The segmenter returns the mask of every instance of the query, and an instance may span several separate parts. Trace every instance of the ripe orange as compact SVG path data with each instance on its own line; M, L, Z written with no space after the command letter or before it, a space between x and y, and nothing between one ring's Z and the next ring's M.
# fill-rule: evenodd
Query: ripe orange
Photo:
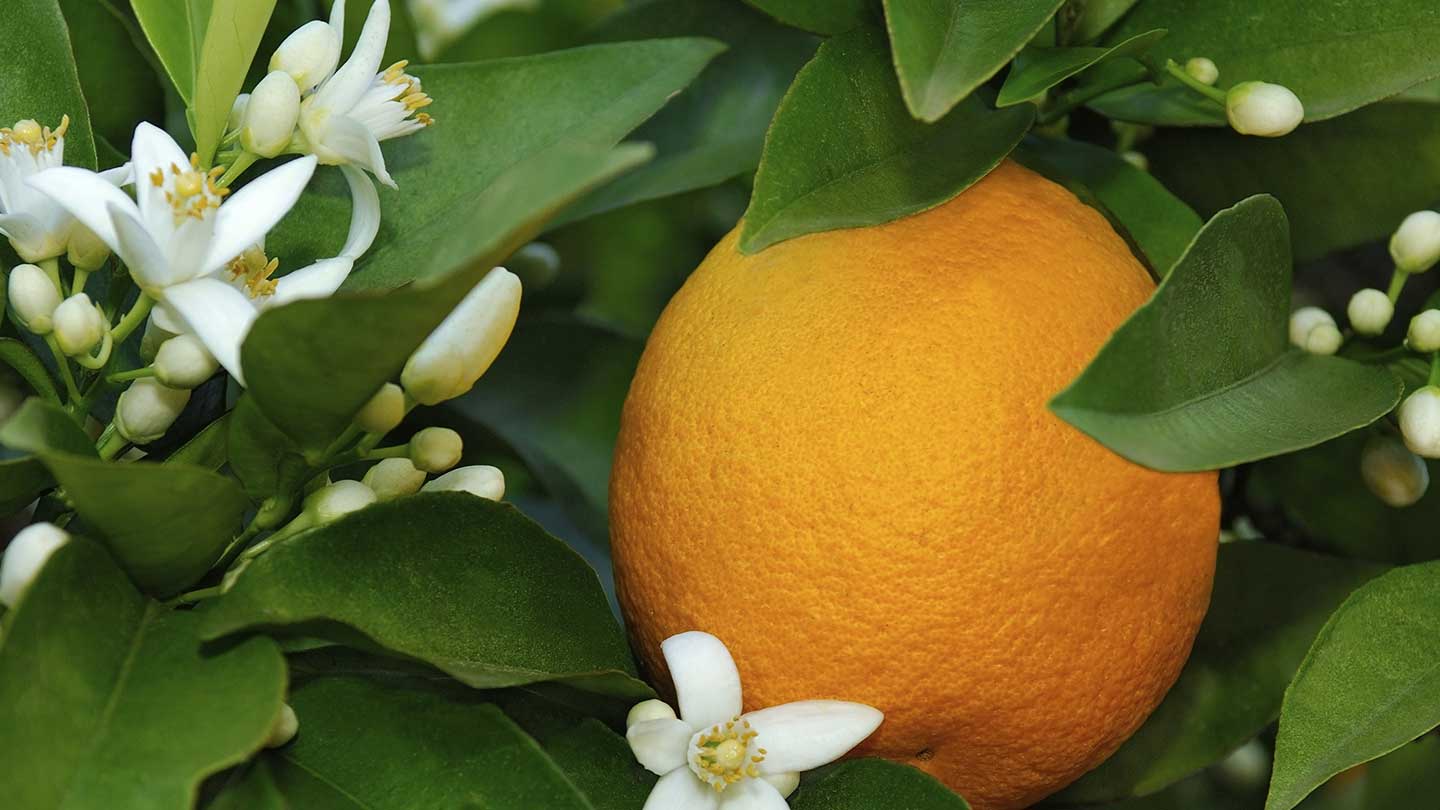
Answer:
M613 552L620 599L637 650L652 673L665 679L659 643L671 634L699 628L726 641L742 673L746 710L810 697L856 700L882 708L888 719L859 752L914 763L966 796L977 810L1022 808L1063 786L1104 759L1143 722L1178 675L1207 606L1215 560L1219 505L1215 474L1162 475L1121 459L1048 412L1046 402L1078 374L1111 332L1151 293L1153 282L1105 220L1062 188L1008 161L950 203L885 225L807 235L744 257L733 232L718 245L671 302L650 338L625 405L611 488Z

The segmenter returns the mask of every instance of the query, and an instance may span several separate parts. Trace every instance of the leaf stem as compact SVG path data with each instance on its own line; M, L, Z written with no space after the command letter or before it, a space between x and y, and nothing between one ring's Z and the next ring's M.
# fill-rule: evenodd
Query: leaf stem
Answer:
M1440 352L1436 352L1431 354L1431 363L1427 385L1432 386L1440 385Z
M113 384L154 376L155 372L153 365L110 374L105 378L107 382Z
M60 347L53 333L44 336L44 341L49 348L56 361L58 369L67 393L68 406L73 409L82 399L69 365L69 359Z
M240 153L219 180L216 184L221 188L227 188L261 158L255 154L247 151Z
M1092 100L1116 90L1145 83L1151 80L1149 74L1140 76L1127 76L1122 80L1100 83L1095 85L1078 87L1055 97L1053 105L1041 112L1036 121L1041 125L1051 124Z
M78 267L74 269L74 274L72 279L71 292L72 296L84 291L86 283L91 271L83 270Z
M118 345L124 342L145 319L149 314L154 304L154 300L142 292L132 307L112 331L114 342Z
M109 461L115 459L130 443L119 432L113 420L105 429L101 436L97 446L97 452L101 459Z
M1223 107L1226 105L1226 93L1193 77L1172 59L1167 59L1163 69L1193 91L1219 104Z
M1387 292L1387 296L1392 306L1397 303L1399 297L1407 281L1410 274L1397 266L1394 270L1389 285Z

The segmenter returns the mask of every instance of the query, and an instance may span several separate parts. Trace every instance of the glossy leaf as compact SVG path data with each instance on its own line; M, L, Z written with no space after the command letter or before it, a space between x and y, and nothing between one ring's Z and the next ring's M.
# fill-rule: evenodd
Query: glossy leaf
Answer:
M245 396L238 401L232 412L226 438L226 447L232 470L240 480L249 498L258 503L273 495L292 492L303 484L309 469L301 449L262 412L252 396Z
M68 413L55 404L33 398L26 401L11 417L0 424L0 443L15 450L36 454L48 451L56 451L94 458L97 452L89 437Z
M933 123L1002 68L1036 35L1062 5L1063 0L970 0L964 3L941 0L885 0L886 19L895 65L906 104L916 118Z
M569 729L541 740L545 751L566 776L588 799L595 810L634 810L643 806L657 778L639 764L625 739L595 719L588 719Z
M226 414L208 425L197 433L181 446L165 458L165 463L182 463L215 471L220 470L228 461L227 441L229 424L233 418L233 414Z
M60 401L59 393L46 367L24 343L14 338L0 338L0 361L14 370L30 387L35 394L55 403Z
M196 75L212 6L216 0L131 0L131 5L144 32L180 97L188 105L194 100Z
M257 637L222 650L203 653L196 632L200 614L167 610L141 596L100 546L74 537L51 557L16 609L4 615L4 642L0 649L0 746L5 752L5 767L0 769L0 791L9 806L20 808L125 808L129 810L182 810L193 806L198 785L205 776L241 762L263 744L286 691L284 659L272 641Z
M1357 591L1338 609L1320 633L1285 696L1276 744L1276 757L1265 810L1289 810L1323 782L1351 766L1385 755L1440 724L1440 638L1434 630L1440 623L1440 562L1395 569Z
M1221 70L1216 86L1223 89L1246 80L1262 80L1288 86L1303 101L1307 122L1328 119L1383 99L1440 74L1440 59L1432 45L1440 32L1440 7L1426 0L1360 4L1349 0L1270 0L1262 4L1247 0L1143 0L1104 38L1107 45L1158 27L1169 28L1169 34L1150 54L1162 64L1168 57L1182 63L1192 56L1208 56ZM1180 89L1172 80L1164 87L1145 86L1106 95L1091 105L1112 117L1154 123L1203 123L1188 105L1170 103L1181 98L1199 99L1198 95ZM1210 123L1224 123L1218 104L1203 102Z
M1070 32L1072 42L1087 43L1097 38L1117 22L1132 8L1137 4L1138 0L1088 0L1082 6Z
M243 772L232 778L206 810L289 810L287 805L274 780L268 758L257 758L245 767Z
M799 789L789 798L791 810L873 810L881 807L911 810L968 810L968 803L935 779L912 767L878 759L857 759L843 762L805 776Z
M203 165L208 166L223 136L234 100L239 95L277 0L210 0L213 4L208 25L196 62L195 96L191 103L197 149Z
M28 458L0 460L0 517L11 515L25 507L46 490L54 485L54 479L40 461L32 457Z
M1283 693L1323 623L1354 589L1385 570L1381 566L1338 559L1260 542L1234 542L1221 545L1210 607L1179 679L1147 721L1115 754L1055 797L1055 804L1097 804L1151 794L1219 760L1272 723L1279 714Z
M163 115L164 93L155 73L138 47L129 27L131 23L105 0L61 0L60 4L68 26L80 84L87 101L95 133L128 149L134 127L142 120L158 120ZM106 161L102 166L107 168L115 164Z
M57 0L5 0L4 10L0 14L0 42L5 43L5 56L0 65L0 126L7 127L22 119L33 119L46 126L57 127L64 116L69 115L70 125L65 142L65 164L90 168L96 168L96 152L88 107L82 92L67 27Z
M212 639L242 631L287 629L425 662L476 688L492 688L560 679L589 690L642 699L650 690L637 681L623 634L613 619L594 573L575 553L510 507L460 493L435 493L380 504L284 542L257 558L242 574L232 590L207 610L206 635Z
M781 104L769 131L740 242L743 251L753 252L786 239L818 231L877 224L931 208L950 199L989 172L1012 150L1032 121L1034 110L1029 106L993 111L973 96L934 125L912 120L897 90L883 34L873 28L863 28L825 41L812 61L802 69Z
M747 4L764 12L787 25L820 34L832 35L846 32L865 22L870 15L868 0L744 0Z
M1017 56L996 101L998 108L1036 99L1051 88L1095 65L1110 59L1144 53L1166 34L1163 28L1135 35L1109 48L1091 47L1029 48L1021 51Z
M1258 195L1218 214L1199 232L1190 248L1149 300L1115 333L1083 374L1050 402L1052 411L1132 462L1167 471L1217 469L1311 446L1375 421L1398 404L1402 383L1384 367L1289 350L1287 335L1291 266L1285 214L1275 199Z

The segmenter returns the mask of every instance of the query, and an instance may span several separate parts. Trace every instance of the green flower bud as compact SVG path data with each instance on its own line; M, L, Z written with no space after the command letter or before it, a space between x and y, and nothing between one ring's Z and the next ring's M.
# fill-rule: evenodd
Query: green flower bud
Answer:
M299 725L297 716L292 707L287 703L283 703L276 717L268 737L264 744L268 748L277 748L287 744L297 735Z
M1440 458L1440 387L1426 386L1410 394L1401 405L1398 416L1404 443L1414 453L1425 458Z
M356 416L354 420L355 424L367 432L379 435L388 433L401 423L406 413L404 392L399 386L392 383L386 383L367 403Z
M289 74L282 71L274 71L267 75L254 89L246 109L240 138L241 146L248 151L266 158L273 158L282 153L290 144L298 121L301 97L299 88Z
M170 388L153 378L143 378L135 381L120 395L115 414L115 424L122 437L137 445L144 445L161 438L173 424L189 402L190 390Z
M67 258L71 265L80 270L93 272L103 266L110 256L110 248L92 230L77 222L73 227L68 243Z
M161 344L153 363L156 378L166 386L181 389L193 389L206 381L218 371L219 363L197 337L188 334L174 337Z
M54 282L46 272L34 264L19 264L11 270L8 281L8 299L18 319L24 327L36 335L48 335L53 329L53 316L61 301L60 293Z
M349 480L342 480L319 489L307 496L304 502L304 512L310 526L323 526L351 513L377 502L377 495L372 489L359 481Z
M1411 319L1407 335L1407 344L1413 350L1419 352L1429 352L1440 351L1440 310L1434 309L1426 309Z
M1360 465L1362 478L1371 492L1388 505L1399 508L1409 506L1418 501L1427 491L1430 479L1427 465L1401 442L1391 437L1377 434L1368 440L1362 453Z
M386 501L413 494L419 491L425 482L426 474L416 468L408 458L391 458L382 460L369 469L361 482L373 490L379 501Z
M409 444L409 458L419 470L434 474L442 473L454 467L459 461L463 452L463 440L457 432L449 428L431 427L420 431L413 436Z
M1191 77L1205 85L1214 85L1218 79L1219 73L1218 68L1212 60L1204 57L1194 57L1186 61L1184 68L1185 72Z
M55 339L65 354L72 357L89 354L103 339L108 329L108 324L104 316L85 293L78 293L65 300L53 312L53 328Z
M1379 335L1385 330L1393 316L1394 308L1387 295L1378 289L1363 289L1352 295L1347 308L1347 315L1352 327L1358 334L1372 336Z
M1397 268L1411 274L1423 273L1440 261L1440 214L1427 209L1409 214L1393 234L1389 243L1389 252Z

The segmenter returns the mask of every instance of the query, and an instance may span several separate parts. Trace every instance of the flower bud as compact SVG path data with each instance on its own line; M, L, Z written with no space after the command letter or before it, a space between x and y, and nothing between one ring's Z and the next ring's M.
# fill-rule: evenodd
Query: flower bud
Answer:
M38 266L31 264L21 264L12 269L8 282L8 297L18 319L28 330L37 335L47 335L53 330L53 314L61 302L60 294L53 280Z
M1278 137L1290 133L1302 122L1304 115L1303 105L1293 92L1284 86L1251 80L1237 85L1228 91L1226 99L1227 118L1232 128L1241 134L1265 137Z
M140 356L146 362L151 364L158 355L159 348L167 341L178 336L158 324L153 313L147 320L146 325L142 335L140 347Z
M1192 57L1185 63L1184 70L1190 77L1206 85L1214 85L1218 79L1219 73L1218 68L1212 60L1204 57Z
M349 480L341 480L313 492L304 500L304 511L311 519L311 526L321 526L330 523L352 512L358 511L378 501L377 494L369 487L359 481Z
M363 484L373 490L379 501L386 501L413 494L419 491L425 482L426 474L416 468L408 458L389 458L381 461L369 469L362 480Z
M1440 310L1434 309L1427 309L1412 318L1407 335L1407 344L1411 350L1418 352L1429 352L1440 351Z
M1399 508L1412 505L1425 495L1429 484L1429 472L1425 462L1405 447L1403 443L1389 436L1376 434L1368 440L1362 453L1360 465L1362 477L1370 491L1388 505Z
M404 393L400 387L392 383L386 383L367 403L356 416L354 420L355 424L368 433L383 435L389 432L399 425L406 413Z
M495 267L477 284L414 353L402 372L401 383L412 398L422 404L431 405L460 396L469 391L496 358L511 334L519 311L521 292L520 279L502 267Z
M504 496L505 484L503 473L495 467L482 465L474 465L453 470L427 483L422 487L422 491L429 492L454 491L466 492L488 500L499 501Z
M67 258L72 266L83 271L92 272L102 267L109 258L111 253L110 248L91 230L78 222L73 225L68 244Z
M51 555L69 539L68 533L49 523L37 523L24 528L12 540L0 560L0 604L14 609L24 591L28 588Z
M78 356L88 354L102 341L108 328L107 320L85 293L78 293L65 300L54 310L53 317L54 336L62 351L68 356Z
M1423 273L1440 261L1440 214L1430 210L1421 210L1408 215L1393 234L1389 243L1389 252L1397 268L1410 274Z
M419 470L434 474L442 473L454 467L460 459L463 451L463 440L457 432L449 428L431 427L417 432L411 439L409 445L409 458Z
M143 378L135 381L120 396L116 407L115 422L118 432L127 440L138 445L148 444L162 437L183 411L190 398L190 390L170 388L153 378Z
M234 132L240 130L243 125L246 111L250 98L250 94L246 93L238 95L232 105L227 121L227 131Z
M1334 323L1321 323L1312 328L1307 335L1303 349L1309 353L1319 355L1333 355L1338 351L1343 342L1343 335Z
M1301 308L1292 313L1289 322L1289 339L1291 344L1299 348L1305 348L1309 334L1314 327L1323 324L1336 325L1333 317L1323 309L1311 306Z
M640 723L655 720L673 720L677 718L677 713L670 705L660 700L650 699L635 705L628 713L626 723L627 729Z
M282 71L289 75L300 91L309 91L334 72L339 62L342 41L341 34L326 22L317 20L307 23L290 34L276 50L269 64L270 71Z
M298 731L298 718L293 709L288 703L282 703L282 706L273 724L269 735L264 744L266 748L276 748L286 745L295 737Z
M275 71L267 75L255 88L245 111L240 139L242 147L252 153L268 158L275 158L289 146L297 124L301 100L299 88L288 73Z
M156 379L170 388L191 389L199 386L216 373L219 368L218 362L199 339L193 335L186 334L169 339L162 344L156 354L153 364Z
M1347 313L1351 326L1358 334L1372 336L1379 335L1385 330L1393 316L1394 308L1387 295L1378 289L1368 288L1356 292L1348 302Z
M1440 458L1440 388L1432 385L1418 389L1407 397L1400 407L1398 417L1405 445L1414 453L1427 458Z

